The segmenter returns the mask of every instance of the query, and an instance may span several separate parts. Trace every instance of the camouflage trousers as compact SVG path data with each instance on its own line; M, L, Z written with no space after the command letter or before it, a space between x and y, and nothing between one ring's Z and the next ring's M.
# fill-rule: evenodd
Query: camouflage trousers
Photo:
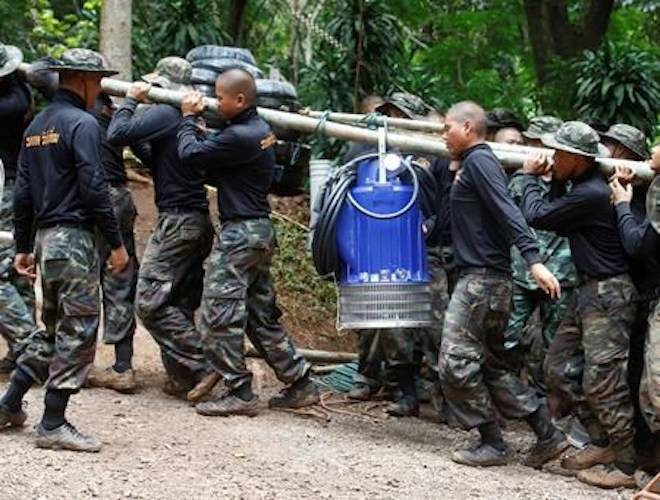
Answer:
M29 279L19 276L13 268L15 253L15 247L12 243L8 245L0 244L0 334L6 340L9 349L8 357L13 358L16 342L30 335L35 327L34 306L34 288ZM13 232L14 228L13 215L13 183L5 185L3 197L0 201L0 231L8 231Z
M468 429L496 421L496 409L506 418L525 418L540 408L540 401L533 390L525 386L514 372L504 348L504 334L511 306L512 281L510 276L482 268L468 268L461 272L446 313L439 358L440 381L446 404L448 421Z
M627 450L633 442L635 432L633 422L634 411L627 377L631 330L635 317L636 288L627 273L603 280L587 279L582 281L548 351L545 363L545 372L549 395L573 405L593 440L598 441L607 439L615 450Z
M353 384L361 384L368 385L372 391L378 390L382 384L384 355L382 347L382 335L386 334L387 330L371 329L357 331L358 368L358 372L354 377Z
M421 329L402 328L360 331L358 344L359 356L359 372L353 381L367 384L374 389L380 385L380 377L383 360L388 370L404 365L413 366L423 369L424 375L433 380L438 380L437 371L438 348L440 344L445 313L449 300L447 274L444 267L440 248L430 248L427 252L427 259L431 282L433 324L429 327Z
M143 256L143 261L140 267L137 287L136 312L146 328L160 347L164 367L169 376L184 384L195 383L209 370L202 350L201 339L194 320L194 312L199 307L204 276L204 262L210 251L214 232L208 214L194 211L182 213L161 213Z
M431 280L430 285L431 289L433 322L430 327L419 329L404 328L387 330L382 336L382 347L388 368L392 368L401 365L419 365L422 361L431 373L437 374L438 347L441 341L445 312L449 301L447 276L443 263L440 248L432 248L427 251L428 268Z
M245 364L244 341L246 335L259 353L273 370L280 381L290 384L304 376L310 367L297 352L288 334L279 323L281 312L277 306L270 270L272 256L275 246L275 234L271 221L266 218L224 222L210 257L210 269L205 279L202 305L201 332L205 355L212 365L223 377L228 388L233 389L252 381L252 375Z
M86 379L94 359L100 308L99 279L99 265L94 233L85 229L61 226L36 231L35 252L43 294L42 318L46 329L35 328L29 337L19 343L17 364L39 384L46 384L49 389L78 390Z
M104 343L109 344L116 344L125 338L133 336L136 326L134 307L138 270L138 263L135 245L134 232L134 222L137 214L130 191L126 186L111 186L110 191L112 203L124 244L129 255L130 260L127 268L120 274L112 273L105 264L110 256L111 248L102 236L97 231L97 244L101 266L101 283L103 303L103 309Z
M525 368L529 385L535 389L539 395L544 395L547 391L544 379L543 364L547 350L555 336L556 332L563 317L569 308L574 291L574 288L562 288L561 298L552 301L542 290L531 290L514 284L513 289L512 309L505 335L505 347L515 353L517 369ZM539 322L533 319L537 310Z
M641 411L651 431L655 433L660 432L660 301L656 301L652 305L648 320L649 326L645 341L644 352L644 367L641 380L639 401Z

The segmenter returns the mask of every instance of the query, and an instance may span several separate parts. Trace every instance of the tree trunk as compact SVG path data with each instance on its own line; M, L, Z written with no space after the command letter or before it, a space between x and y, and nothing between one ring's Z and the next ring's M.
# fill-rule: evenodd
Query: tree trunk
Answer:
M542 85L548 81L548 71L550 62L556 58L567 60L575 57L585 50L593 50L600 46L608 27L611 14L614 7L614 0L590 0L589 5L582 16L573 24L570 19L566 0L524 0L524 7L532 49L533 57L538 81Z
M230 5L228 18L227 31L234 46L241 46L243 37L243 31L246 9L248 0L231 0Z
M132 80L132 59L131 36L132 26L131 22L132 0L103 0L102 5L100 27L100 50L107 60L110 67L119 71L119 78Z

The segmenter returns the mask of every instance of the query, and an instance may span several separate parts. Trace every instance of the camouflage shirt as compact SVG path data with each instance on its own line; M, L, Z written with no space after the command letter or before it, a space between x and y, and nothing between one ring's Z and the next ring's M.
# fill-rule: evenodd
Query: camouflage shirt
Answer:
M555 276L562 286L577 286L577 273L572 260L568 239L560 236L551 231L532 229L539 242L542 262ZM513 279L515 284L530 290L537 290L538 286L531 273L527 264L516 247L512 246L511 252ZM517 206L522 198L523 178L522 172L515 172L511 178L509 185L509 193ZM550 184L537 177L546 199L550 191Z

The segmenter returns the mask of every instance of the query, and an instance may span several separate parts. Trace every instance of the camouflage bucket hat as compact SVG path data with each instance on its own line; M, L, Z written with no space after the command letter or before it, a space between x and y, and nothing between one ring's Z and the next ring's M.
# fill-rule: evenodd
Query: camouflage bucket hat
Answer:
M486 113L487 121L487 128L514 128L522 132L525 128L521 120L510 110L503 108L496 108Z
M554 116L539 116L531 119L528 127L526 131L522 132L523 136L529 139L541 139L542 135L556 132L562 125L562 120Z
M547 147L585 156L594 157L610 157L609 150L599 142L599 136L597 132L588 125L582 122L570 121L565 123L553 134L546 134L541 137L542 143Z
M59 59L55 63L48 67L49 70L61 72L63 71L92 73L99 74L103 76L108 76L117 74L118 72L107 68L107 64L105 58L99 53L89 49L79 48L66 50Z
M17 47L6 45L0 43L0 77L3 77L12 73L16 70L23 60L22 52Z
M388 97L384 103L376 107L375 111L380 113L387 114L388 108L392 107L397 109L409 119L418 119L424 114L426 107L420 98L412 94L401 92L395 92Z
M650 152L647 145L644 133L632 126L625 124L616 124L611 126L607 132L601 133L601 137L610 139L619 143L640 157L640 159L648 159L650 156Z
M179 57L166 57L158 61L155 71L146 75L142 76L142 80L153 85L166 89L173 90L191 90L190 81L191 81L192 67L190 63L184 59Z

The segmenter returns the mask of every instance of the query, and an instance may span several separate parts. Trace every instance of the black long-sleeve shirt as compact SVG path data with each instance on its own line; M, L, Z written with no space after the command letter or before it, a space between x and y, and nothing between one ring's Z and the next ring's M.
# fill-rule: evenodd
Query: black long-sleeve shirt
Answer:
M484 267L507 273L511 272L510 245L516 245L529 266L541 262L538 244L521 213L508 195L507 178L502 166L487 144L478 144L465 151L461 156L461 169L457 172L451 191L450 203L451 233L455 258L459 267Z
M85 105L80 97L66 90L59 90L50 105L36 116L26 131L20 155L15 190L14 212L16 245L18 253L29 253L32 248L31 234L33 225L38 229L63 224L73 224L92 229L96 225L113 249L121 246L122 242L109 195L108 184L101 162L101 135L99 127L93 116L85 111Z
M150 144L151 156L147 165L152 171L155 187L155 201L160 212L175 209L208 210L208 201L205 186L205 173L198 165L184 165L179 157L177 150L177 131L182 119L179 109L169 105L163 104L152 106L142 112L136 113L138 102L129 96L116 111L108 129L108 140L111 144L124 146L144 142Z
M440 225L438 235L438 241L435 243L445 246L450 246L452 242L451 229L451 217L450 198L451 190L455 175L455 173L449 170L450 161L445 158L436 157L431 164L430 170L436 181L438 193L436 201L437 205L438 220L436 223Z
M111 144L107 139L107 133L111 119L110 115L103 112L104 105L111 105L102 98L99 98L92 113L97 120L101 130L101 135L102 149L101 153L102 161L108 181L112 184L126 184L127 177L123 161L123 147Z
M256 108L250 107L233 119L223 130L207 135L198 128L195 118L191 116L184 118L179 126L178 139L178 153L184 165L192 167L199 166L205 169L209 178L218 190L218 208L222 221L267 217L271 211L267 197L273 176L275 164L274 144L275 140L270 127L257 113Z
M636 285L642 293L660 287L660 234L655 231L643 210L635 210L633 205L629 203L620 203L615 206L618 228L625 251L632 260L631 265L631 274Z
M617 228L616 214L610 200L610 190L606 181L595 168L580 177L572 181L572 190L552 200L544 200L541 188L532 175L526 175L523 181L523 191L521 203L522 212L532 227L555 231L560 235L568 237L573 260L578 271L596 278L605 278L628 272L629 268L626 255Z
M12 74L3 78L0 84L0 159L3 163L6 179L14 180L16 176L17 164L25 126L25 117L30 109L32 102L30 91L27 86Z

